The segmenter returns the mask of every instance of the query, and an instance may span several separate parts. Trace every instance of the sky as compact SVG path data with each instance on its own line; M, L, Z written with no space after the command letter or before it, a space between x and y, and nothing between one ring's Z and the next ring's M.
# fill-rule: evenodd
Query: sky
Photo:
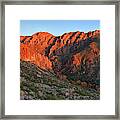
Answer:
M78 31L83 32L93 31L97 29L99 30L100 28L100 21L98 20L21 20L20 23L20 35L26 36L30 36L34 34L34 33L41 32L48 32L56 36L59 36L65 33L70 32L74 32Z

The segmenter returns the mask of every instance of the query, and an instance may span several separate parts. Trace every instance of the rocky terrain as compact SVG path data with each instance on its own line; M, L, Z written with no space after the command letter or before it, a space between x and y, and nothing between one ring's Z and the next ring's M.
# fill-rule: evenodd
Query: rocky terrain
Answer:
M31 36L20 36L20 78L21 76L20 84L20 88L21 92L20 93L21 99L26 99L24 100L30 99L53 100L86 100L84 99L91 100L96 100L100 99L100 30L90 32L86 33L77 31L78 32L72 32L66 33L60 36L55 36L49 33L45 32L40 32L36 33Z

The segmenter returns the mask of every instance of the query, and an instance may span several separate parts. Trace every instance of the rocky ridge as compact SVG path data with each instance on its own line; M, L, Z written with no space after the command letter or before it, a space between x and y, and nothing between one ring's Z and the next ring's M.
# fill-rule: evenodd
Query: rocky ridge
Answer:
M54 73L58 80L63 81L68 81L73 84L79 83L79 86L86 88L95 89L93 90L99 91L100 89L100 31L98 30L94 30L96 31L88 32L89 33L79 32L80 31L66 33L60 36L55 36L47 32L40 32L36 33L31 36L20 36L20 55L21 63L25 62L29 62L37 66L41 69L48 70L46 71L51 71Z

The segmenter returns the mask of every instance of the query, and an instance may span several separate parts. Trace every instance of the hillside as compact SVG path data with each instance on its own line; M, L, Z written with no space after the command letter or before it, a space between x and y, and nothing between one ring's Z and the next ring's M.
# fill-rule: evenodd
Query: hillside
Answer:
M32 97L32 99L52 99L54 98L44 97L48 94L45 91L53 88L54 91L51 92L52 96L58 97L53 99L60 99L59 94L55 93L53 93L57 90L58 90L60 94L62 90L66 93L66 89L69 93L67 98L66 98L64 94L61 99L95 99L99 99L100 87L100 30L90 32L86 33L77 31L78 32L72 32L66 33L60 36L55 36L47 32L40 32L36 33L31 36L20 36L20 58L21 62L20 66L21 72L21 90L23 93L27 91L24 89L25 85L23 84L23 80L27 85L31 84L31 80L34 84L30 85L32 86L37 85L39 88L45 81L45 85L46 85L50 84L48 88L41 87L43 96L39 97L35 98ZM79 97L75 97L77 93L81 90L85 92L87 92L87 96L78 94ZM40 71L43 70L40 74L44 77L40 78L38 73L35 72ZM76 93L72 88L79 89ZM71 95L70 93L70 88L74 91ZM38 94L39 89L37 89L36 92L39 96L39 92ZM94 93L96 94L92 97L91 98L91 94L95 94ZM62 86L60 87L54 87L58 85ZM47 71L45 75L43 71ZM42 79L43 83L40 83ZM20 98L24 100L24 97ZM29 86L26 87L29 89ZM28 93L30 92L28 89ZM28 71L30 72L25 72ZM25 95L20 95L23 96Z

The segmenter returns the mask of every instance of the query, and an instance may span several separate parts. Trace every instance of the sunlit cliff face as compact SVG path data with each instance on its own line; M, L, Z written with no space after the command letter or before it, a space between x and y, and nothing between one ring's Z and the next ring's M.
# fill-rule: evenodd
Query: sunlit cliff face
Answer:
M96 62L98 62L100 51L100 47L99 49L100 43L100 31L98 30L90 32L86 33L77 31L78 32L74 32L66 33L60 36L55 36L47 32L39 32L30 36L20 36L20 60L23 61L30 61L30 62L35 64L39 67L44 69L53 70L56 74L57 75L64 74L66 75L76 73L78 69L79 71L81 68L81 64L85 64L87 67L84 69L94 69L95 66L91 68L91 65L95 64L96 66Z

